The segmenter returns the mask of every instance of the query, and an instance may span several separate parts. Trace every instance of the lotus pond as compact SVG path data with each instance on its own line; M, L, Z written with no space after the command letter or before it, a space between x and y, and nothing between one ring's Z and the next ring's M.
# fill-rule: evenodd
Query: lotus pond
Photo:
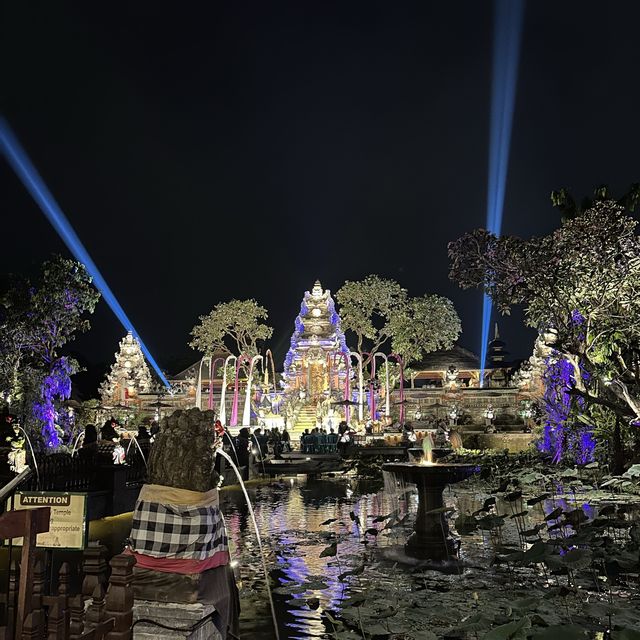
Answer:
M460 539L459 559L440 565L419 562L406 557L402 547L411 530L417 499L414 490L395 497L383 489L380 479L364 481L358 474L327 479L287 478L248 486L263 541L278 619L280 638L387 639L400 640L538 638L542 639L607 638L622 640L640 639L640 467L634 466L623 478L606 477L597 467L563 470L497 456L482 460L484 474L445 490L447 516L452 530ZM243 638L270 638L274 635L256 539L241 492L231 487L220 493L241 591L241 630Z

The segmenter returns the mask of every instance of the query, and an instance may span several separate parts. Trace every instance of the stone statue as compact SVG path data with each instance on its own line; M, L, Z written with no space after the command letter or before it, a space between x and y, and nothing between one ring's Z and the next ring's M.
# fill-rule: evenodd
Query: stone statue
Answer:
M533 367L530 361L524 361L518 370L514 375L512 379L513 384L520 389L527 389L531 386L531 382L533 377Z
M455 365L450 365L448 369L445 373L445 386L451 388L456 387L458 382L459 371Z
M215 412L194 408L184 411L180 409L162 420L149 457L148 482L142 487L134 510L128 551L135 556L137 564L134 570L134 619L187 619L200 626L202 637L226 639L228 630L232 638L237 635L239 609L238 596L233 570L230 566L226 529L220 508L215 470ZM168 638L156 628L149 629L142 623L139 630L155 638Z
M185 411L179 410L162 419L159 432L155 439L151 452L148 473L149 483L203 492L208 491L216 486L217 480L214 476L215 453L212 447L214 434L213 427L216 417L214 411L200 411L197 407Z
M485 428L485 433L495 433L495 428L493 424L495 417L495 411L492 405L490 403L484 412Z

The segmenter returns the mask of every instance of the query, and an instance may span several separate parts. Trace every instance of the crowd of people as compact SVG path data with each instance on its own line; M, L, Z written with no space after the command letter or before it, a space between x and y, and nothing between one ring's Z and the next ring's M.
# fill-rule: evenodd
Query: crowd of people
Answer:
M345 420L339 423L337 434L333 428L326 429L319 427L310 430L306 428L300 437L300 451L304 453L317 454L340 452L341 456L345 454L346 450L353 442L356 433Z
M99 453L110 456L114 464L121 464L125 462L126 453L123 444L128 438L123 437L123 427L112 417L105 421L99 431L95 425L90 423L84 426L84 434L79 452L80 456L93 456ZM153 421L149 429L144 425L139 426L135 437L139 445L147 445L153 442L153 438L159 431L159 425L158 421Z
M450 426L443 420L439 420L429 426L429 431L436 431L433 434L433 440L436 447L445 448L451 447L455 449L462 447L462 440L458 431ZM418 443L418 436L412 424L408 422L402 426L402 440L404 445L411 447Z
M271 454L277 458L284 452L292 451L290 435L285 426L281 432L277 426L270 429L259 427L253 431L253 443L257 448L258 457L262 459Z

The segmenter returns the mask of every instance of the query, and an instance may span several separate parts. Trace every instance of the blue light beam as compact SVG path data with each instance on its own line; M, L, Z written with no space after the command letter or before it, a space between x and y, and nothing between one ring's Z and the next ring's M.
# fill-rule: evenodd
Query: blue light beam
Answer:
M513 117L515 101L523 18L524 14L525 0L494 0L494 30L490 128L489 165L486 229L499 236L501 232ZM492 300L485 294L483 298L481 349L481 387L484 382L492 308Z
M83 263L106 302L126 330L131 332L138 341L145 356L165 386L170 387L169 382L135 329L87 251L35 168L4 118L0 117L0 150L23 184L71 252L79 262Z

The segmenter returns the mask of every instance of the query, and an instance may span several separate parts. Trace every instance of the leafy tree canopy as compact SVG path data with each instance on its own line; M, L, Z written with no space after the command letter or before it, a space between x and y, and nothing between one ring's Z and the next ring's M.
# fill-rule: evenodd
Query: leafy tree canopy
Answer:
M441 348L451 348L461 332L460 320L450 300L436 295L427 295L415 298L409 297L406 290L393 280L371 275L360 281L347 281L336 294L340 309L343 330L355 333L358 352L368 351L374 353L387 346L400 355L408 362L420 359L426 353Z
M209 314L199 318L200 323L194 327L191 333L193 337L190 346L208 356L222 351L232 353L236 355L245 354L252 356L258 354L258 343L272 337L273 329L264 322L268 316L267 310L252 299L247 300L233 300L229 302L217 304Z
M527 240L511 236L497 237L482 228L467 234L449 245L451 264L450 277L463 288L480 287L489 294L500 311L507 314L515 304L524 307L527 324L540 330L550 329L556 335L554 347L572 364L574 392L587 401L607 406L621 416L640 418L640 325L636 322L640 311L640 240L636 232L637 223L625 210L626 201L602 200L596 198L587 209L574 209L557 230L548 235Z
M406 362L416 362L422 359L425 354L440 349L450 349L458 338L461 332L461 322L452 302L447 298L436 295L426 295L408 299L405 305L392 316L389 322L389 327L392 338L392 351L401 354Z
M20 401L24 423L28 426L40 425L45 443L55 448L60 442L56 427L57 415L54 406L55 401L69 397L71 386L70 377L78 368L76 362L63 356L61 351L64 346L90 327L86 314L93 312L100 295L93 286L91 279L83 264L57 256L43 264L40 274L35 280L15 278L0 301L0 389L4 394Z
M100 295L92 284L91 279L83 264L57 256L43 264L39 277L34 281L24 278L14 278L9 288L2 298L0 305L0 349L3 363L10 363L13 368L23 364L39 368L49 368L60 355L60 350L78 334L87 331L91 325L85 314L93 312ZM3 377L2 390L10 390L11 380Z

